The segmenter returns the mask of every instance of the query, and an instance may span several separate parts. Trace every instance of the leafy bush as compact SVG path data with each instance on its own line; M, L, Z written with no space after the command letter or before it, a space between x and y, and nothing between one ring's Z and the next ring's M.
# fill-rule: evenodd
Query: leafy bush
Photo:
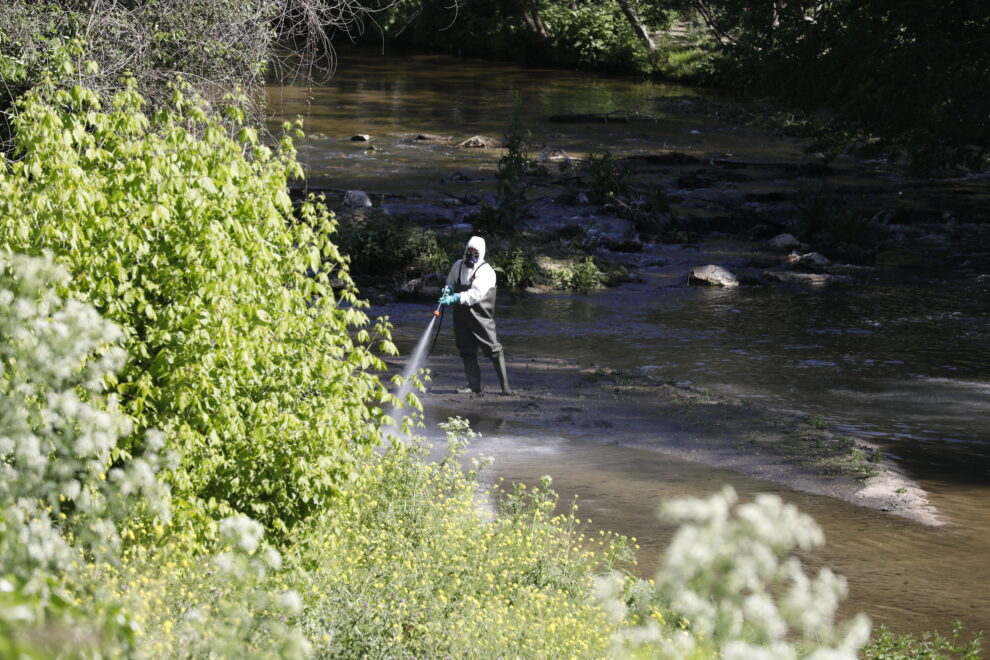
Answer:
M597 266L593 258L588 257L576 264L570 274L567 284L567 288L574 290L580 293L588 293L602 287L602 275Z
M350 214L342 219L337 237L341 252L349 256L351 270L356 273L380 277L400 273L416 275L425 273L446 272L450 265L450 260L446 252L440 245L436 233L417 225L405 215L390 215L376 210Z
M17 160L0 162L0 246L32 254L47 249L71 273L63 294L89 303L121 327L130 361L108 382L139 433L115 447L111 456L123 460L142 449L142 431L157 426L181 462L165 475L178 499L177 513L214 517L243 511L280 533L315 510L322 510L345 483L360 479L362 461L379 441L377 404L391 397L372 370L384 368L371 349L366 315L339 251L329 238L336 224L323 205L311 198L294 210L286 191L287 178L301 174L290 138L284 138L275 151L260 144L255 129L237 126L238 110L232 107L226 128L210 118L203 105L176 89L169 107L149 118L141 112L142 99L132 87L116 95L107 110L94 92L80 87L56 91L37 89L25 96L15 117ZM381 351L394 351L385 325L374 327ZM343 288L334 292L329 284L331 274Z
M102 597L113 599L132 619L135 630L129 647L107 639L103 646L109 657L125 654L138 658L236 657L293 659L309 657L311 646L293 619L300 614L303 603L301 595L285 586L282 555L263 541L264 531L260 524L242 514L221 520L218 542L207 551L197 551L186 535L173 535L154 545L129 547L116 565L88 565L87 579L103 586ZM83 602L90 606L100 606L99 599Z
M499 260L499 265L495 266L496 271L501 275L501 280L507 287L515 289L524 288L533 284L537 270L536 262L532 254L523 248L514 247L506 258Z
M483 201L480 210L470 219L476 231L489 236L501 236L511 232L520 220L529 213L526 176L534 169L534 163L528 156L528 140L521 124L521 99L517 97L511 120L503 139L504 152L497 162L495 202L494 206Z
M626 194L628 187L626 182L627 170L618 164L612 154L607 150L590 152L585 163L584 169L591 178L591 192L597 200L602 201Z
M554 53L559 60L587 67L631 69L635 61L637 52L641 47L615 2L593 2L595 3L548 4L543 13L543 17Z
M601 271L595 258L591 257L555 259L547 256L541 256L535 259L536 270L533 278L535 284L565 291L576 291L582 293L588 293L602 287L606 280L607 275Z
M982 634L977 634L967 643L961 639L964 631L961 624L957 624L950 638L937 634L925 634L919 637L911 635L896 635L883 625L877 634L863 649L862 654L868 660L978 660L982 657Z

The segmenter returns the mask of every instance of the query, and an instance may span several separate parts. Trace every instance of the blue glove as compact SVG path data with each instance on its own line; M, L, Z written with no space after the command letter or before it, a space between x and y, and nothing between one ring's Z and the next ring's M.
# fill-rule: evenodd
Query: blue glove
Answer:
M443 302L443 298L454 291L448 286L444 286L440 293L440 297L438 300L439 304Z
M450 293L444 295L439 299L439 303L445 305L449 305L458 304L461 299L461 293Z

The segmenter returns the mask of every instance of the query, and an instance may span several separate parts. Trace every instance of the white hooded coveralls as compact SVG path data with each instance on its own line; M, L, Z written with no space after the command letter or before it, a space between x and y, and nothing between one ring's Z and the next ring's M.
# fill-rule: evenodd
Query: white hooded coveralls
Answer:
M454 307L454 324L456 344L461 355L475 354L479 348L488 357L498 357L502 349L497 339L494 318L494 310L496 294L496 275L492 266L484 260L486 249L486 243L482 237L472 235L465 248L465 256L468 249L475 248L479 254L478 262L472 267L467 264L463 258L455 262L448 275L446 285L461 295L460 303Z

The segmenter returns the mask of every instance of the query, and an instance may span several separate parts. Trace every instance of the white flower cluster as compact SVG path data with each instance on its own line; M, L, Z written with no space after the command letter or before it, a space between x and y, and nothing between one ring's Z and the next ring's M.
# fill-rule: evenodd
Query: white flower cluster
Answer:
M813 580L804 574L800 561L790 553L824 545L824 534L812 518L773 495L758 495L752 502L739 504L735 491L729 487L706 499L685 499L669 502L660 510L662 519L681 524L666 552L656 578L656 597L687 623L690 633L681 631L664 640L658 627L649 622L638 629L626 630L616 640L617 655L647 644L660 649L660 657L681 659L712 655L730 660L856 660L859 648L869 640L870 621L863 613L841 626L834 620L839 602L847 595L846 580L825 567Z
M115 522L130 511L138 494L158 517L167 516L167 492L156 477L161 437L150 433L144 455L110 471L111 454L119 438L131 432L131 422L119 411L115 398L101 396L102 380L121 366L127 356L116 344L123 338L120 330L85 303L60 298L56 291L67 284L70 276L47 256L36 258L0 252L0 479L0 565L7 574L16 577L26 592L42 595L48 574L67 571L78 550L85 548L93 556L113 552L119 543Z
M254 554L264 534L264 529L262 525L248 516L241 514L225 518L220 523L220 537L227 545L240 549L243 553Z

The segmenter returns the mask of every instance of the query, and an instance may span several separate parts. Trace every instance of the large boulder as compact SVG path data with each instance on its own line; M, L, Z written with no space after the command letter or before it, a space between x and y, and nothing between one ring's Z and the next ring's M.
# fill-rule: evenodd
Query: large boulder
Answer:
M372 202L366 192L359 190L347 190L344 195L343 204L342 204L345 209L353 209L368 208L372 206Z
M700 267L695 267L690 271L688 279L688 284L729 287L735 287L739 286L739 280L733 273L717 265L707 265Z
M372 140L372 136L369 134L356 134L350 138L351 141L360 142L369 142Z

